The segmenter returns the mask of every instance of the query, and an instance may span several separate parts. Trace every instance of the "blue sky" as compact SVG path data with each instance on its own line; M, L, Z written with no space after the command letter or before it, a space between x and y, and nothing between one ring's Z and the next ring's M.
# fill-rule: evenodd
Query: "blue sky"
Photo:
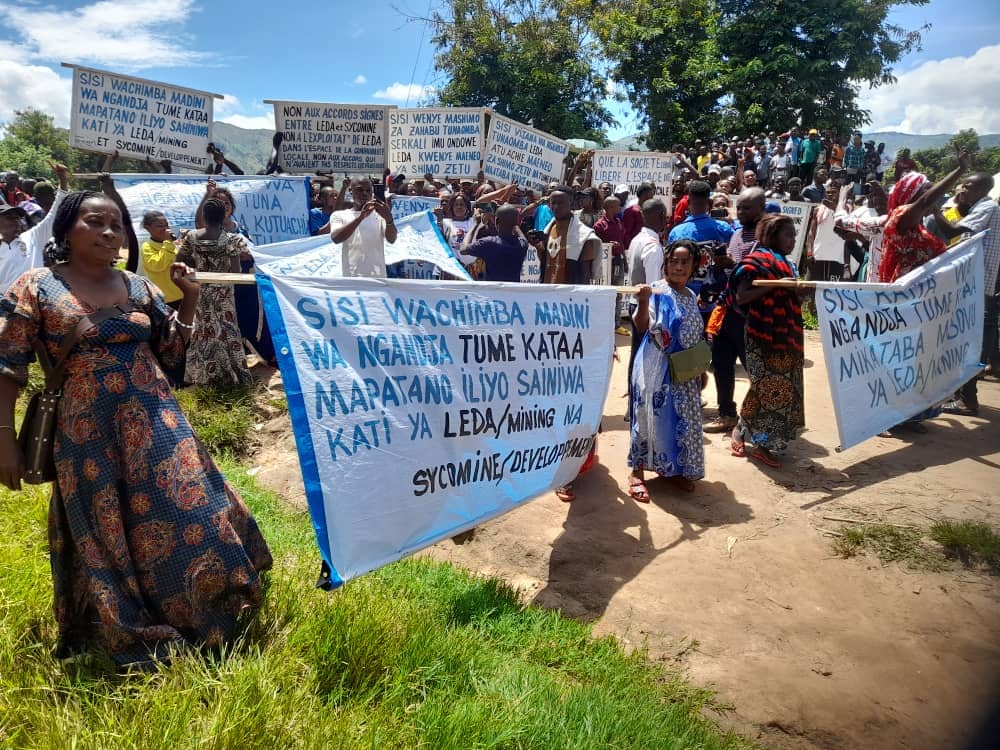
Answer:
M262 99L346 102L380 102L414 106L437 81L429 30L399 12L424 17L439 0L402 0L347 3L342 0L296 3L295 10L282 15L284 4L254 0L103 0L99 2L24 0L0 4L0 120L8 118L13 110L31 105L48 111L64 126L68 121L70 72L58 64L64 60L227 95L225 101L216 102L216 118L246 127L272 127L271 109ZM860 100L873 111L873 127L923 133L951 132L961 127L975 127L981 132L1000 132L1000 1L968 0L959 7L944 0L933 0L927 6L896 8L892 20L909 29L930 22L921 52L911 54L898 65L899 84L863 93ZM624 116L610 134L613 139L637 131L635 124Z

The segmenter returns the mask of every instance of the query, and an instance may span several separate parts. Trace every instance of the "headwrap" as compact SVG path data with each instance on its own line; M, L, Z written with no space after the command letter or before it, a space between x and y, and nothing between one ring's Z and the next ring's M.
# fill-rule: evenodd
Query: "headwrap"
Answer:
M911 203L913 199L924 185L929 181L925 174L917 172L909 172L895 183L888 197L888 212L890 213L899 207Z

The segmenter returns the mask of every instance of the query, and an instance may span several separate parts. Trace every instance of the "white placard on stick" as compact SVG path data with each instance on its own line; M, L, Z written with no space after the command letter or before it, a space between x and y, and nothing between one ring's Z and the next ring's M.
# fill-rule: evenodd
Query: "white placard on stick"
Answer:
M387 139L388 113L391 108L384 105L299 102L264 100L274 106L275 129L283 134L280 153L282 168L291 173L310 173L322 170L360 175L380 176L387 163Z
M221 95L64 63L74 70L70 132L70 145L84 150L110 154L117 151L121 157L155 161L170 160L175 165L203 170L209 163L208 145L211 140L214 98L223 98Z
M491 112L490 117L490 127L483 169L487 179L506 184L517 181L519 185L538 190L542 189L551 181L563 181L564 161L569 148L568 143L548 134Z
M402 172L413 178L429 173L438 178L474 178L483 164L485 110L481 108L424 108L420 109L394 109L389 114L389 164L393 172Z
M796 235L796 242L790 257L793 262L798 265L801 261L809 227L809 220L817 204L801 201L780 202L781 208L781 213L791 216L795 225Z
M596 151L593 157L593 184L597 185L606 181L613 185L624 184L628 185L631 194L635 195L641 182L649 182L655 184L657 196L667 194L671 189L674 171L674 155L670 153L638 152L633 151Z

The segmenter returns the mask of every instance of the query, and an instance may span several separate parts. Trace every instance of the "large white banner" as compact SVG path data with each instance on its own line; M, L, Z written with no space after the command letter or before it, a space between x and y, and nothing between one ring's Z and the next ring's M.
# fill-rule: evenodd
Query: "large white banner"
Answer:
M285 171L293 173L312 173L318 170L330 170L335 173L363 174L380 178L387 163L387 131L389 107L383 105L294 102L265 100L274 105L275 129L284 135L280 150L281 163Z
M564 170L564 160L569 148L568 143L548 134L491 112L489 133L483 170L487 179L503 184L509 184L515 181L521 186L541 190L551 181L562 182Z
M635 195L641 182L650 182L654 184L658 195L667 195L671 190L674 171L674 155L669 153L619 151L596 151L593 158L593 184L597 185L603 182L609 182L613 185L624 184L628 185L630 194Z
M258 176L229 176L215 175L210 178L232 192L235 203L233 218L241 229L246 232L255 244L266 244L308 236L309 182L308 177ZM116 186L130 212L134 229L141 242L149 236L142 227L143 212L152 209L163 211L176 235L182 230L194 228L196 210L205 195L208 176L176 174L142 174L123 173L112 175Z
M483 108L455 108L394 109L389 114L389 164L393 172L403 172L411 178L420 177L427 173L439 178L474 178L481 168L483 156L485 112Z
M827 370L842 448L848 448L914 416L945 399L979 372L984 318L984 285L983 234L965 241L892 284L842 284L831 282L817 283L816 302Z
M214 98L223 98L219 95L89 68L68 65L74 69L70 131L70 146L86 150L109 154L118 151L121 157L158 161L169 159L175 164L202 170L209 165L208 144L211 140Z
M264 273L283 276L301 276L321 278L337 278L342 276L342 247L333 243L328 234L257 247L253 250L257 265ZM471 278L442 235L432 214L427 210L396 220L397 238L394 243L385 242L386 266L408 261L435 266L444 272L461 279Z
M258 281L282 372L310 510L321 554L331 571L330 584L334 586L496 517L575 477L594 444L609 383L614 342L611 324L615 297L613 290L565 286L531 287L494 283L401 281L365 279L326 280L259 275Z

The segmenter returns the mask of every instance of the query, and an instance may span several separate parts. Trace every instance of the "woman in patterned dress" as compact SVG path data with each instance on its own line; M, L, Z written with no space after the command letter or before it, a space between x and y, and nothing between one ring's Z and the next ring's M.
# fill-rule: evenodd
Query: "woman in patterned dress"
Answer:
M40 343L55 360L63 339L96 310L120 305L121 313L89 328L71 352L58 411L54 451L56 471L49 511L49 543L59 641L55 654L61 658L93 648L108 654L119 666L148 666L186 644L218 646L235 636L240 613L258 608L263 598L259 573L271 567L271 555L254 519L200 444L173 397L162 369L182 367L198 304L199 286L186 279L191 269L179 263L170 268L172 279L183 293L179 313L167 306L159 290L148 279L112 268L125 234L118 206L100 193L69 194L57 211L52 230L61 260L55 267L25 272L0 301L0 482L19 490L25 464L13 430L13 409L19 388L25 385L33 344Z
M775 454L782 453L804 425L804 396L803 383L804 349L801 307L798 291L771 287L753 287L753 280L798 279L798 270L786 256L794 248L796 236L794 223L788 215L767 213L756 228L757 248L744 258L731 277L724 304L735 307L747 320L745 339L747 372L751 385L740 409L740 420L731 437L731 454L740 458L746 455L745 441L749 440L754 447L749 456L774 468L781 466Z
M947 248L946 243L923 226L923 219L935 210L946 193L957 181L960 175L972 165L967 151L961 151L957 168L933 185L924 174L914 171L908 172L895 183L888 197L888 216L883 233L882 254L878 269L878 282L891 283L944 252ZM922 423L941 414L941 407L936 403L881 435L887 437L900 428L924 435L929 429Z
M247 366L242 338L238 326L233 286L207 285L201 292L198 307L198 325L192 335L188 350L185 382L192 384L218 386L252 384L254 379ZM198 271L240 273L240 253L247 251L244 237L225 231L226 209L222 202L212 197L204 203L202 211L206 227L185 232L177 243L177 260L193 267Z
M637 351L632 371L631 442L628 463L632 470L629 481L629 495L638 502L649 502L650 496L644 481L644 472L648 470L669 478L679 488L689 492L695 490L694 480L704 477L704 453L702 439L701 390L707 380L705 375L680 383L671 383L668 355L696 345L703 337L703 321L695 294L686 286L701 263L698 245L688 240L678 240L665 250L665 282L659 281L652 286L641 286L637 295L638 307L632 316L636 329L645 334ZM663 293L652 295L653 288L664 289Z
M961 174L971 166L971 160L967 152L960 153L959 166L938 182L932 185L924 174L912 170L899 179L893 187L888 198L888 218L884 229L881 259L878 270L878 281L889 284L947 250L946 243L926 229L923 224L924 217L932 213L950 188L954 186Z

